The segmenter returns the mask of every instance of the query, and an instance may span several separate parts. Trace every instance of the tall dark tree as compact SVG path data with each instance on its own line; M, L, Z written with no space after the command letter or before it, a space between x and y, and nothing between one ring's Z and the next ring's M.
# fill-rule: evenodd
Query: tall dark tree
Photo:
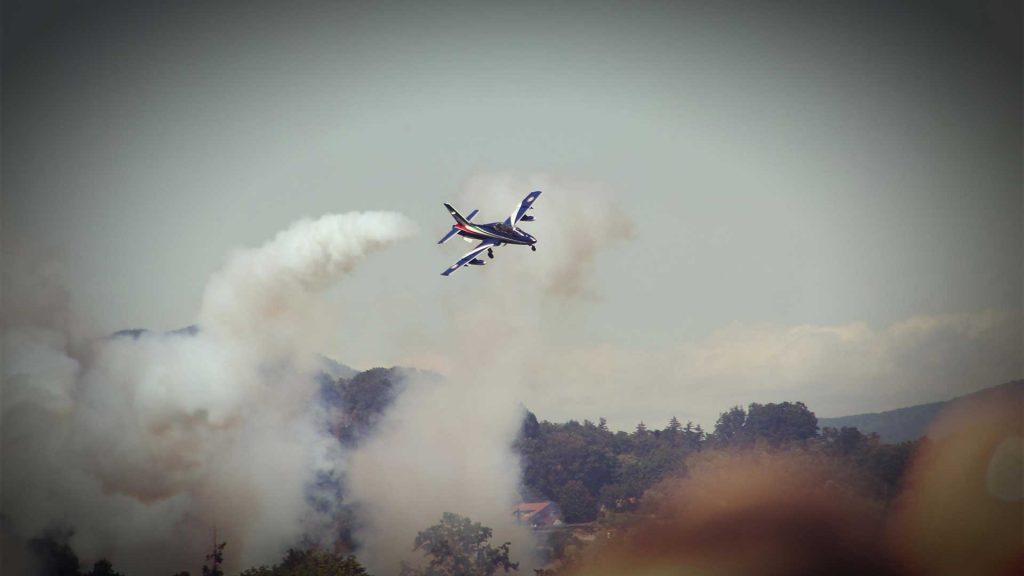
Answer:
M679 433L682 429L682 426L679 420L674 416L672 416L667 427L665 428L666 432L673 434Z
M694 428L692 421L688 421L682 432L685 447L691 451L700 451L704 439L704 434L703 430L699 425Z
M224 549L226 546L226 542L217 543L215 539L212 552L206 556L207 561L210 562L210 566L204 565L202 571L203 576L224 576L224 572L222 566L224 559Z
M536 437L540 432L540 425L534 413L527 411L526 415L523 420L520 433L521 437L525 439L531 439Z

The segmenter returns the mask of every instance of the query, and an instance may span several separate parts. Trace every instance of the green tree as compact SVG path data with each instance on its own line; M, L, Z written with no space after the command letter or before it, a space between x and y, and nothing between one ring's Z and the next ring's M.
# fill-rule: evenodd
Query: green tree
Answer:
M586 486L580 480L572 480L565 485L558 495L561 509L566 522L572 523L591 522L597 517L598 509L598 502L588 490Z
M521 437L525 439L531 439L537 437L540 432L540 425L534 413L527 411L526 415L523 420L520 433Z
M822 429L820 437L821 444L826 454L834 456L854 457L863 455L879 443L877 434L865 435L857 428L845 426L839 429L828 427Z
M725 445L737 443L744 439L744 428L747 416L745 411L740 406L735 406L728 411L720 414L713 433L715 444L720 445Z
M878 495L884 499L891 499L896 497L901 491L904 478L916 452L928 438L923 438L916 441L903 442L898 444L877 444L863 457L862 461L865 468L878 483Z
M597 426L585 427L575 423L560 425L543 422L536 438L524 439L517 445L523 457L524 484L532 497L555 500L562 507L559 495L568 482L575 480L582 481L590 494L597 494L605 484L612 482L618 471L618 462L613 452L613 434L602 430Z
M682 434L685 448L691 451L700 451L704 438L704 433L702 428L698 424L695 428L692 421L688 421L686 425L682 430Z
M755 403L749 405L743 433L750 439L765 439L772 445L777 446L785 443L805 441L816 436L818 428L816 416L801 402L783 402L763 405Z
M679 420L674 416L673 416L665 430L670 434L674 434L678 433L682 430L682 426Z
M402 576L491 576L501 569L506 573L518 569L518 564L509 559L510 543L507 542L497 547L490 545L492 530L459 515L445 512L440 523L418 533L414 543L414 549L423 551L429 560L426 568L415 568L403 562L401 572Z

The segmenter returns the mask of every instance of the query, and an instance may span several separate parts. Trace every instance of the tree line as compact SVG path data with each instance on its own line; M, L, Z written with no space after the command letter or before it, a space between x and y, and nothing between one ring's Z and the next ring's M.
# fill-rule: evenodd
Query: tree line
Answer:
M527 499L552 500L558 504L567 523L593 522L602 511L619 512L635 510L647 490L669 475L685 475L687 458L693 454L707 449L788 448L797 447L845 460L862 471L878 497L888 499L895 496L917 442L885 444L874 434L867 435L854 428L825 428L819 431L816 415L800 401L764 404L752 403L746 409L737 406L721 413L712 432L708 433L689 422L684 426L674 416L664 429L650 429L641 421L632 433L609 430L605 420L561 423L539 422L533 413L527 414L515 446L522 458L523 483Z

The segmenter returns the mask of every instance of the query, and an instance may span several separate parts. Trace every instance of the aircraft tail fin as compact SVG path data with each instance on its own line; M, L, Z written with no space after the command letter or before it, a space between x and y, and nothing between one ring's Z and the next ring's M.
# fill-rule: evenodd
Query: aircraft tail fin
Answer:
M455 209L449 204L445 203L444 205L447 209L456 222L460 224L465 224L469 222L469 220L465 218Z

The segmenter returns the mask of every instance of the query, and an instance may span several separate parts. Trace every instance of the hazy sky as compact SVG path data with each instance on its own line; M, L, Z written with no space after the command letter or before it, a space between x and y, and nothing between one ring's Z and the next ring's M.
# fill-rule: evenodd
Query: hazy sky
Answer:
M588 299L559 343L561 350L613 350L601 357L631 356L617 370L644 363L634 355L653 350L662 365L695 352L753 325L764 340L805 327L854 327L881 342L910 320L1020 309L1022 294L1021 92L1020 13L1014 2L865 2L796 3L616 2L535 3L134 3L5 3L3 71L3 237L5 249L32 244L62 263L75 312L95 335L127 327L174 328L194 322L204 284L234 248L259 244L299 217L366 209L398 210L420 225L421 235L373 258L332 294L348 318L328 354L360 368L406 361L419 352L395 343L396 334L417 331L434 340L425 355L443 348L446 302L479 299L482 279L510 260L532 255L506 247L492 267L438 276L467 246L434 245L450 224L443 200L472 210L472 181L498 174L572 182L579 191L600 187L632 222L633 239L611 244L595 256ZM545 417L594 417L611 409L595 399L535 399ZM873 403L842 389L823 412L843 413L836 397L864 409L950 394L947 387ZM573 219L573 211L544 210L559 189L548 187L536 208L538 218ZM1000 329L1001 347L1020 345L1018 316ZM722 392L720 407L775 396ZM696 379L691 366L665 376ZM1019 365L994 371L993 379L1019 371ZM511 206L480 216L502 219ZM623 421L644 411L634 406Z

